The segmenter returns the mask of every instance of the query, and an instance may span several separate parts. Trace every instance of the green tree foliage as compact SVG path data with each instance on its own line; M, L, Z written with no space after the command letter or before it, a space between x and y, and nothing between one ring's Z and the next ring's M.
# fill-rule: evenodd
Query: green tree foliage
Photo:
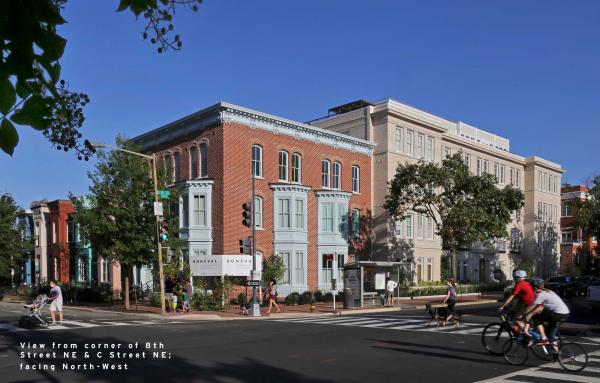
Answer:
M441 236L446 248L450 251L452 276L456 278L456 251L461 246L467 247L476 242L488 244L495 240L508 237L507 226L511 221L511 212L523 206L524 196L520 190L509 186L498 188L492 175L486 174L479 176L471 175L461 158L461 154L457 153L451 157L443 160L441 165L436 163L399 164L393 179L389 182L389 190L383 206L391 216L399 220L404 220L409 212L424 214L433 219L436 234Z
M91 154L90 150L80 143L81 135L79 131L84 122L83 107L90 101L86 94L69 91L66 81L61 78L61 60L68 41L57 33L57 27L67 22L61 15L67 0L12 0L0 2L0 149L11 156L19 141L19 135L14 124L28 126L42 132L57 149L66 151L74 150L80 159L87 158ZM201 0L121 0L117 8L119 12L129 10L137 17L141 15L146 19L147 23L142 34L143 39L150 37L150 43L159 45L158 52L162 53L169 49L178 50L183 46L179 35L170 36L175 32L172 20L177 6L182 5L196 11Z
M275 255L271 255L273 256L263 259L263 264L262 277L263 281L267 283L273 280L277 281L281 281L284 275L285 271L285 265L282 257Z
M128 303L129 277L134 266L138 267L155 264L158 232L157 222L153 212L154 193L148 165L143 158L130 154L117 151L105 152L100 151L97 156L99 160L94 171L87 174L91 181L88 196L92 206L85 206L83 200L73 198L75 209L74 219L80 226L80 230L83 240L91 243L94 252L99 256L119 262L124 275L126 307ZM169 220L169 240L162 244L167 247L175 251L179 249L176 234L177 221L173 218ZM179 200L175 190L171 190L170 200L163 200L165 215L169 212L169 204ZM135 151L134 147L117 137L117 145L122 148ZM159 180L159 186L165 184ZM162 253L164 260L166 251Z
M11 270L14 269L16 275L21 260L28 255L33 248L32 243L23 241L20 227L18 225L17 218L23 212L16 204L14 198L9 194L0 195L0 238L3 240L0 240L0 278L10 280L11 274Z
M600 174L592 177L589 194L589 198L584 201L576 201L574 206L577 211L577 219L576 226L582 229L585 238L592 236L600 239ZM595 253L599 253L598 247Z

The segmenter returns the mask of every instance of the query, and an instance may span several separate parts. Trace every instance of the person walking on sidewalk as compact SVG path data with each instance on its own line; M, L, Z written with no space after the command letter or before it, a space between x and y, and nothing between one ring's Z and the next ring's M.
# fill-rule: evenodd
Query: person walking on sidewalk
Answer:
M443 302L443 304L447 304L447 308L448 312L450 315L449 316L454 314L454 309L456 302L456 285L453 279L449 279L447 283L448 287L447 292L447 294Z
M393 295L395 288L399 285L394 281L392 280L388 277L386 281L386 291L388 303L389 306L393 306Z
M269 307L266 313L270 313L273 305L275 305L277 312L280 312L280 309L276 302L277 296L277 290L276 281L272 280L269 284L267 288L269 300Z
M62 293L60 288L57 284L53 279L50 283L51 290L50 292L50 296L49 300L51 301L50 309L51 321L52 319L51 325L56 325L56 321L55 312L58 311L59 313L60 324L62 325L63 321L63 302Z

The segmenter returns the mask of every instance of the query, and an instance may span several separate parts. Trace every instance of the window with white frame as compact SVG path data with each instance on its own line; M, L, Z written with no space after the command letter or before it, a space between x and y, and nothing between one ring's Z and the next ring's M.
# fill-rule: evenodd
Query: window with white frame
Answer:
M427 137L427 158L429 161L433 161L434 159L434 138L432 137Z
M304 199L295 199L295 227L298 229L304 229L305 227L304 203Z
M357 193L361 192L360 191L360 170L359 166L355 165L353 166L352 167L352 192Z
M321 231L330 233L334 231L333 227L334 217L333 218L334 203L321 203L322 212L321 219Z
M424 216L421 214L417 214L417 224L416 235L417 239L423 239L424 229Z
M419 159L423 159L424 157L424 138L425 138L423 134L419 133L417 136L417 156Z
M288 179L288 153L285 151L281 150L280 152L279 150L279 180L283 181L287 181Z
M189 227L189 195L185 193L182 197L182 221L183 227Z
M427 217L427 239L429 240L433 240L434 234L433 220L432 217Z
M420 282L423 280L424 259L420 257L418 258L417 259L417 266L416 271L417 281Z
M515 184L517 188L520 188L521 184L520 183L520 172L519 170L515 170Z
M411 130L407 130L406 135L406 153L407 155L412 156L413 154L413 142L414 132Z
M482 162L481 158L477 158L476 161L476 174L477 176L481 176L482 172Z
M255 197L254 204L254 212L255 220L254 218L255 227L258 228L262 228L263 226L263 199L260 197Z
M52 222L52 232L53 234L52 243L57 243L58 237L58 235L57 226L55 222Z
M321 257L321 278L322 283L331 283L333 262L332 258L336 256L336 254L322 254ZM345 254L338 253L337 257L338 269L335 277L339 282L343 274L343 269L345 257Z
M106 258L105 257L101 258L101 282L104 283L109 283L110 281L109 268L110 270L109 265L110 261Z
M403 234L403 221L401 220L396 220L395 223L395 233L393 233L397 236L402 236Z
M301 183L302 181L302 175L301 177L302 169L302 158L300 154L295 152L292 156L292 177L291 181L294 183Z
M347 229L346 225L347 223L347 214L346 207L348 205L339 203L337 205L337 229L339 233L344 234L346 233Z
M471 167L471 157L470 155L465 153L463 156L463 161L468 170L470 171Z
M572 210L571 205L567 202L561 202L561 216L563 217L567 217L572 216Z
M444 152L444 158L449 158L451 155L451 149L447 147L445 147L443 148Z
M86 282L86 263L84 258L83 257L79 257L78 260L78 282Z
M408 214L405 219L406 223L405 225L406 227L406 238L413 238L413 214Z
M562 234L561 242L566 243L574 242L573 241L573 235L572 231L563 231Z
M341 163L337 162L333 162L333 171L332 188L334 189L338 189L338 191L341 187Z
M179 152L175 152L173 156L174 162L174 180L175 182L180 180L181 178L181 156Z
M261 146L257 145L253 145L252 150L252 163L253 175L256 177L262 177L263 173L262 168L262 155L263 150Z
M206 195L193 195L193 224L197 226L206 226L207 222L206 221Z
M290 228L291 224L290 207L290 199L286 198L279 198L278 201L278 218L279 228Z
M498 183L500 178L499 179L500 166L499 164L495 162L494 165L494 175L496 182L497 183Z
M542 212L543 206L542 202L538 202L537 218L540 220L542 220L543 216L543 210Z
M305 256L304 252L297 251L294 258L295 268L294 283L302 285L306 283L305 260Z
M483 173L489 173L489 162L488 160L484 160L483 163Z
M501 165L500 168L500 176L499 180L500 184L505 184L505 165Z
M513 185L514 187L514 175L515 169L511 168L509 170L509 185Z
M202 143L199 145L200 153L200 177L204 178L208 176L207 172L208 166L208 147L207 143Z
M331 187L330 186L330 161L328 160L322 160L322 187L327 188Z
M433 279L433 265L434 259L431 257L428 258L427 266L427 270L426 274L427 281L432 281Z
M163 161L165 172L166 177L167 179L172 181L173 174L172 169L172 157L169 155L165 155Z
M69 243L74 242L75 242L75 224L73 219L71 218L70 217L67 221L67 240Z
M198 150L196 146L193 146L189 148L189 161L190 175L190 179L195 179L199 177L199 165Z
M282 284L291 284L292 278L292 268L293 266L291 256L291 252L287 251L280 251L278 255L282 258L285 270L281 281Z
M403 151L403 129L398 127L395 130L395 148L396 152L402 153Z
M358 209L352 209L352 234L355 238L360 236L360 210Z

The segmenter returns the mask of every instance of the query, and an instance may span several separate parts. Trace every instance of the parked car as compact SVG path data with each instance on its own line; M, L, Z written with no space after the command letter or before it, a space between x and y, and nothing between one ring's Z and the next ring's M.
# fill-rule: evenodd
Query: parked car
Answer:
M553 291L560 296L565 296L565 289L566 285L574 281L575 279L569 276L557 276L551 277L545 282L545 288Z
M577 277L574 281L567 283L564 287L564 292L567 297L583 296L587 295L588 287L595 282L600 282L600 278L593 276L583 276Z
M587 299L588 305L589 303L593 310L600 310L600 281L595 281L588 287L587 294Z

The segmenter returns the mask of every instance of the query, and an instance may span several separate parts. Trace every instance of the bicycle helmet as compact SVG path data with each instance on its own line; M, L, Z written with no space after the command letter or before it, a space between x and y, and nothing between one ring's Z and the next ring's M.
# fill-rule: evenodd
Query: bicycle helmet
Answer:
M515 270L513 273L513 278L518 278L516 277L523 279L527 277L527 273L523 270Z
M544 287L544 280L539 278L532 278L530 281L530 283L534 288L543 289Z

